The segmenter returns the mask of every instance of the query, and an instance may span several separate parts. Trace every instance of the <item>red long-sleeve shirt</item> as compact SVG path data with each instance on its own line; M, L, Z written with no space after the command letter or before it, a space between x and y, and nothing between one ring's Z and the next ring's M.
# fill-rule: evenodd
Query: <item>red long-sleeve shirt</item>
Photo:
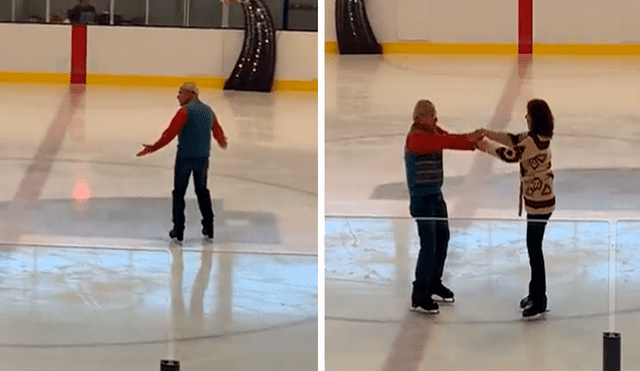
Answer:
M439 152L445 149L473 150L476 144L465 135L461 134L450 134L444 130L437 126L435 126L436 133L430 133L415 124L411 128L406 140L406 146L407 150L413 153L420 154Z
M173 118L168 128L164 131L159 139L152 146L153 151L156 151L162 148L172 141L175 137L179 135L187 121L188 115L186 108L180 108ZM222 128L214 116L211 129L215 140L221 145L225 141L225 136Z

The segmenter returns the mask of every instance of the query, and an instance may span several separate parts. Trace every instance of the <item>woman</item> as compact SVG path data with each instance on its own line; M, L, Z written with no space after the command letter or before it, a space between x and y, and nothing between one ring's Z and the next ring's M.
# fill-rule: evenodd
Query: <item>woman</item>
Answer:
M519 162L521 175L519 203L519 215L521 215L523 199L527 217L527 232L526 239L531 271L531 279L529 285L529 295L521 300L520 307L523 311L523 317L528 318L536 316L546 311L547 305L545 268L542 247L542 242L547 221L550 217L555 208L556 199L553 190L553 181L554 175L551 168L551 158L550 143L553 135L554 119L550 109L546 102L540 99L533 99L527 103L527 113L525 117L530 131L518 134L503 133L484 130L485 138L477 144L479 149L506 162Z

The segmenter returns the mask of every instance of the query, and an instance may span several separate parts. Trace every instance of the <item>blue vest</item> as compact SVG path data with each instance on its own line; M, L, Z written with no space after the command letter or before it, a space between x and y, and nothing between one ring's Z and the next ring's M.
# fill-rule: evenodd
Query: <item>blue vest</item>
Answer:
M214 116L212 109L207 105L196 99L183 106L186 110L188 114L188 119L186 123L178 137L178 147L177 156L184 158L208 158L210 153L212 120Z
M411 195L430 195L440 193L443 182L443 169L442 152L431 153L420 155L406 151L404 157L408 187Z

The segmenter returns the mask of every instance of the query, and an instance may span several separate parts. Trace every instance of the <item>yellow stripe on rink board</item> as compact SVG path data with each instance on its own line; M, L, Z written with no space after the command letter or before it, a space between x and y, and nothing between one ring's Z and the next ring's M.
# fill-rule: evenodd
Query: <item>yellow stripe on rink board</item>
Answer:
M187 76L183 77L167 76L147 76L92 74L87 74L87 85L145 86L166 87L176 87L181 85L185 82L194 82L198 86L202 88L222 89L224 86L225 79L221 77L203 77ZM19 72L4 72L0 71L0 82L39 83L50 83L67 84L71 81L68 73L41 73ZM275 80L273 90L276 91L300 91L309 92L318 90L318 81Z
M297 91L310 92L318 90L318 80L308 81L283 80L280 81L276 80L274 84L273 91Z
M533 44L533 54L568 55L640 55L640 44Z
M4 72L0 71L0 82L9 82L32 83L69 83L70 79L70 75L67 73L45 73L23 72Z
M383 54L518 54L517 45L513 44L470 44L448 43L412 42L387 42L382 44L383 48ZM339 54L339 50L337 42L333 41L325 41L325 54Z
M518 53L518 49L517 44L473 44L449 43L406 42L388 42L383 44L383 54L504 54L509 55ZM562 55L640 55L640 44L533 44L533 54ZM325 44L325 54L339 54L339 49L336 41L327 41Z
M116 75L107 75L87 74L87 85L112 85L135 86L152 86L173 87L182 85L185 82L194 82L198 87L205 88L222 89L224 86L225 79L220 77L186 77L138 76ZM281 80L275 80L273 90L276 91L318 91L318 84L317 80L309 81Z
M443 43L414 42L390 42L382 44L384 54L517 54L518 49L516 44L494 44L490 43L482 44Z
M338 46L337 41L326 41L325 44L325 54L339 54L339 50Z
M205 77L187 76L183 77L169 76L155 76L133 75L117 75L95 74L87 74L87 85L107 85L130 86L142 86L173 87L180 86L186 82L194 82L198 87L207 88L222 89L224 85L224 79L219 77Z

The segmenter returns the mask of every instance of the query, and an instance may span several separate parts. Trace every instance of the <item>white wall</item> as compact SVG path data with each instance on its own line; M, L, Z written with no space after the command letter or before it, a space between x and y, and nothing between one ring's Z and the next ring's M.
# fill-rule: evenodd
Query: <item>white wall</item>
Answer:
M333 42L337 41L335 21L335 0L325 0L325 41L333 41ZM366 1L365 4L369 4Z
M427 41L437 43L517 43L518 0L364 0L370 23L378 42L419 41ZM623 42L632 43L640 43L640 0L534 0L534 41L541 43L605 43L614 44ZM336 41L335 20L335 0L325 0L325 33L326 41Z
M411 41L450 42L488 42L515 43L517 39L517 0L365 0L365 6L370 24L376 37L379 42ZM335 20L335 0L325 0L325 33L326 41L336 41Z
M449 43L464 42L480 43L484 42L503 43L514 43L517 39L517 1L493 0L472 1L466 0L433 0L416 3L409 1L402 1L398 4L396 21L397 27L396 40L423 40L433 42ZM391 38L392 34L385 37Z
M318 78L318 33L313 33L313 37L308 37L308 32L278 32L276 42L277 51L276 56L276 66L275 75L277 80L279 76L287 76L287 80L307 81ZM242 46L240 40L233 62L234 64ZM232 73L230 69L227 73Z
M87 74L96 74L141 75L165 76L208 75L221 76L223 33L199 29L186 29L127 27L94 26L88 27Z
M31 72L70 72L70 58L71 48L70 44L71 30L69 26L50 25L10 24L0 24L0 71Z
M540 43L609 43L640 42L640 0L566 0L562 1L556 0L534 0L534 40Z
M242 47L245 32L241 30L220 30L130 27L90 26L88 30L87 63L87 74L96 74L171 76L210 76L226 78L231 73ZM0 48L3 52L0 62L0 71L69 73L70 68L70 47L71 27L67 25L0 24ZM317 62L317 32L278 32L275 79L280 80L311 81L318 79Z

